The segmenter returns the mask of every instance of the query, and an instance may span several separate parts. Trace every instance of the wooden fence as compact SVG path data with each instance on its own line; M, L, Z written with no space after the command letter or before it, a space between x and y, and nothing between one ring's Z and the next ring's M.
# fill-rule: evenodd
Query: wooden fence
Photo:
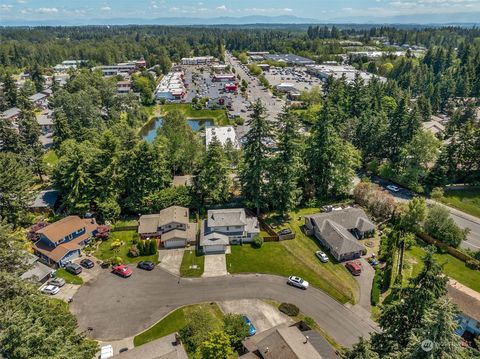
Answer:
M137 223L137 225L123 226L112 227L111 231L113 232L122 231L129 231L133 230L137 231L139 226Z
M425 233L418 233L417 235L423 240L428 243L436 246L446 251L453 256L458 259L464 262L467 262L471 260L474 260L474 258L462 252L435 239L429 235Z

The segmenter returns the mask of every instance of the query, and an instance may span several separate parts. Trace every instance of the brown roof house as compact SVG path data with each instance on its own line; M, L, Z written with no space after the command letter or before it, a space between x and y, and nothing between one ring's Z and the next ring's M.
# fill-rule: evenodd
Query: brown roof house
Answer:
M459 325L456 330L457 334L464 337L476 337L480 336L480 295L479 293L452 280L450 280L447 286L448 293L448 297L457 305L460 312L457 318L459 322Z
M283 359L324 359L315 348L296 326L292 326L280 325L248 338L243 343L243 344L248 353L239 358Z
M184 247L189 243L195 243L196 239L197 225L189 222L189 209L184 207L176 206L172 206L165 209L161 210L159 214L144 215L140 217L138 232L142 239L153 238L160 238L161 245L165 248L179 248Z
M346 208L346 209L324 213L321 213L305 216L305 230L308 235L314 235L330 252L338 261L344 261L359 258L366 249L358 240L373 234L375 230L375 226L369 219L363 210L359 208Z
M77 216L68 216L35 232L39 235L39 240L33 244L34 252L45 262L50 265L62 267L67 263L80 256L81 250L97 232L98 225L94 219L82 219Z

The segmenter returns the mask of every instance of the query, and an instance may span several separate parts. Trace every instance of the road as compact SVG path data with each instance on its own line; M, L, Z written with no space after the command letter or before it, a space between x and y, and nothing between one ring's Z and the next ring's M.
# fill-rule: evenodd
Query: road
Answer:
M305 291L286 285L286 278L266 275L240 275L211 278L187 279L174 276L160 269L149 272L134 269L133 276L125 280L106 271L80 288L74 298L70 308L77 318L80 328L84 330L91 329L89 335L96 339L104 341L116 340L135 335L143 331L180 306L204 302L259 298L264 299L270 298L283 302L295 303L307 316L312 317L325 332L341 345L350 347L357 342L360 336L365 336L377 329L374 322L361 316L321 291L311 287Z

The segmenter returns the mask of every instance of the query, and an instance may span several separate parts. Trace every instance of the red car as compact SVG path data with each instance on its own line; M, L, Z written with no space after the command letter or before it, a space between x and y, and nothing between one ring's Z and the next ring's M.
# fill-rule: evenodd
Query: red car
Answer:
M358 276L360 275L362 270L361 263L357 261L354 261L346 263L346 267L354 276Z
M120 264L120 265L112 267L113 273L117 274L125 278L131 276L132 274L132 269L126 265L122 264Z

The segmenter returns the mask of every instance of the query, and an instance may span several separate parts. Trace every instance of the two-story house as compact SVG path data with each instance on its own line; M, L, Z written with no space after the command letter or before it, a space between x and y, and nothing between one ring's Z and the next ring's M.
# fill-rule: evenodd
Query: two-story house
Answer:
M33 244L34 253L39 256L41 260L52 266L56 266L61 267L79 256L82 249L96 233L98 226L94 218L86 219L82 219L77 216L68 216L35 232L39 235L39 240Z
M161 210L159 214L143 215L139 218L139 224L138 233L142 239L153 238L160 238L160 243L163 248L179 248L184 247L189 243L195 243L197 228L196 223L189 223L189 209L184 207L176 206L172 206L165 209Z
M260 229L257 217L248 217L244 208L236 209L226 209L208 210L207 219L203 223L201 228L200 245L205 253L224 253L228 244L238 244L247 242L251 242L254 236L260 233Z

